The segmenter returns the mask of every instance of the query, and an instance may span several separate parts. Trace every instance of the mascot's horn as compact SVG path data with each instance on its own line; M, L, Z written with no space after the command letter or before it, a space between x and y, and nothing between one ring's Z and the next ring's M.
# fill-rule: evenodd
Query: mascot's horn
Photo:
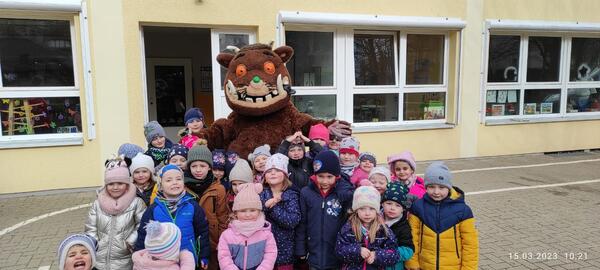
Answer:
M240 50L239 48L235 46L230 45L225 48L228 50L230 50L237 54Z

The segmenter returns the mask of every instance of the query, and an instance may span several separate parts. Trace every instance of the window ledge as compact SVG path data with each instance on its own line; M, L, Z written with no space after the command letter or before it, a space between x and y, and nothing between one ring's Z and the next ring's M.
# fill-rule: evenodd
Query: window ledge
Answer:
M505 125L520 124L543 123L562 122L575 121L579 121L600 120L600 114L595 114L593 115L575 115L563 116L532 118L508 118L490 119L486 119L485 124L486 126Z
M403 131L418 130L441 129L450 129L455 127L455 124L445 123L411 123L409 124L383 125L373 126L353 126L352 129L353 133L360 133L383 132Z
M71 134L48 134L30 135L26 135L6 136L0 137L0 149L21 148L43 147L62 146L79 145L83 145L83 137L82 133L75 133Z

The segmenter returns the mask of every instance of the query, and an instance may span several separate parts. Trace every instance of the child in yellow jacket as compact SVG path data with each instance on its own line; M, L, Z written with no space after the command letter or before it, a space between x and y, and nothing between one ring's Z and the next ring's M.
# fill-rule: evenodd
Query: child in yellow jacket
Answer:
M434 162L426 170L424 180L427 193L412 205L409 221L411 228L415 250L414 256L405 264L406 268L411 270L418 269L426 270L433 269L456 270L478 270L478 235L473 214L469 206L465 203L463 191L451 185L452 176L447 166L442 162Z

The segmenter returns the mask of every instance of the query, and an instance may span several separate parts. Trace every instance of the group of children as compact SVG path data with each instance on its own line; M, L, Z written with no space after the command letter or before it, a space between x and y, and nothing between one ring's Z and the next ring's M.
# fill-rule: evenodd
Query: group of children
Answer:
M259 146L245 159L222 150L211 151L193 134L205 127L202 111L193 107L185 115L186 128L178 144L173 144L157 122L149 122L143 130L148 144L147 151L133 144L124 144L119 149L119 156L106 162L104 184L90 210L85 226L85 233L69 236L59 245L59 269L217 269L477 269L478 255L478 241L472 212L465 203L463 191L452 185L452 174L442 162L433 162L425 172L424 179L416 175L416 161L409 151L389 156L387 166L378 166L375 155L368 152L359 153L359 141L355 137L339 138L331 135L322 123L311 127L308 137L298 131L285 139L273 154L268 145Z

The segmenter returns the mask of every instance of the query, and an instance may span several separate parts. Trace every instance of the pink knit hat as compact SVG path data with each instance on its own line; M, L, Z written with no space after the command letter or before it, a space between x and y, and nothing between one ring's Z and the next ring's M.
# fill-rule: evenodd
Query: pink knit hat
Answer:
M398 154L393 154L389 156L388 157L387 162L390 168L390 170L393 175L394 171L394 163L397 161L403 161L408 163L415 172L416 170L416 164L415 159L411 151L405 151Z
M121 158L117 158L115 159L111 159L106 161L105 168L106 166L104 177L104 181L105 185L113 183L132 183L132 179L131 179L129 170L125 161Z
M328 145L329 143L329 132L326 126L320 123L315 125L311 126L309 133L309 139L313 140L316 139L320 139L324 140Z
M258 183L246 183L238 186L238 194L235 196L233 205L232 210L235 211L246 209L255 209L262 210L262 204L259 195L260 192L262 192L263 188L262 184Z

